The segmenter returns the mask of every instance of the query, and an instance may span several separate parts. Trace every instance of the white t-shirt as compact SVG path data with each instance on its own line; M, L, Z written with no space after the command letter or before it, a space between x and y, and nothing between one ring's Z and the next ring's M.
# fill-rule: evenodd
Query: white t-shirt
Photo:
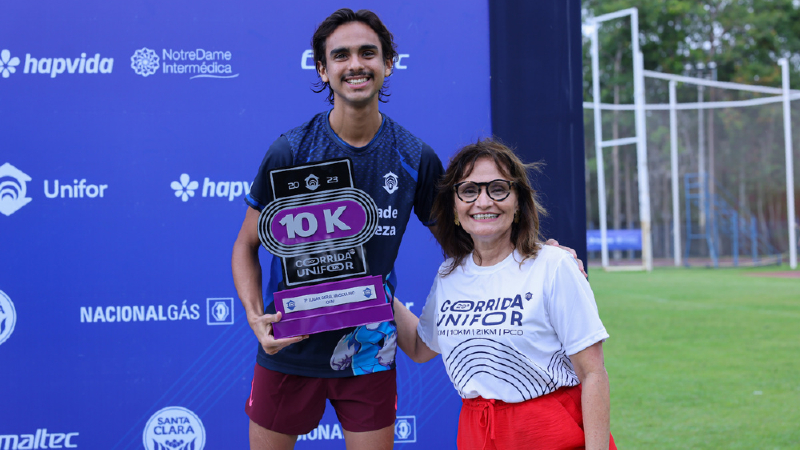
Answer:
M579 383L569 356L609 337L601 321L591 288L569 253L553 246L543 246L534 260L526 260L520 267L521 255L516 251L494 266L482 267L475 264L471 255L464 259L464 263L449 275L443 277L441 273L451 262L447 260L440 268L424 307L417 330L422 340L433 350L441 354L447 373L462 399L480 397L516 403L547 394L565 386L575 386Z

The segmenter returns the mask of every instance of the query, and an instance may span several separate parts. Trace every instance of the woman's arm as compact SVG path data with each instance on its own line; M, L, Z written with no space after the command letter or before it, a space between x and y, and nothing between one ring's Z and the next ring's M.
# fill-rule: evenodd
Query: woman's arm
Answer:
M582 395L581 402L583 417L585 437L585 450L605 450L609 449L610 425L610 399L608 375L604 366L602 346L602 342L597 342L591 346L569 357L572 362L582 387Z
M429 348L420 337L417 331L417 327L419 319L395 297L394 300L394 315L397 326L397 332L398 334L397 343L401 350L413 360L418 363L424 363L435 357L438 354Z

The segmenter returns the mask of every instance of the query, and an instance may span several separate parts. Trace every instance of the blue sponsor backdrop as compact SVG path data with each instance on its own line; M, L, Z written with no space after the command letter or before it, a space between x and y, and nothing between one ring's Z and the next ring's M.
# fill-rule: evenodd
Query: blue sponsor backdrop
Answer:
M607 240L608 250L641 250L642 246L641 233L641 229L622 229L618 230L614 229L609 229L606 236ZM587 251L601 251L602 247L601 230L587 230L586 235L587 243Z
M257 342L245 320L230 274L230 251L247 207L242 199L269 144L282 133L328 108L323 95L310 92L316 76L304 54L316 25L338 6L325 1L239 2L5 2L0 17L0 273L0 442L11 448L246 448L248 420L243 410L249 392ZM390 102L382 110L431 145L444 160L458 147L490 132L488 4L485 0L438 2L412 0L401 2L353 2L347 7L375 9L394 34L402 57L390 81ZM420 366L401 355L398 362L399 400L396 448L453 448L459 400L438 359ZM419 315L441 255L428 231L412 218L397 264L400 297ZM298 442L298 448L345 448L335 416L329 406L320 428Z

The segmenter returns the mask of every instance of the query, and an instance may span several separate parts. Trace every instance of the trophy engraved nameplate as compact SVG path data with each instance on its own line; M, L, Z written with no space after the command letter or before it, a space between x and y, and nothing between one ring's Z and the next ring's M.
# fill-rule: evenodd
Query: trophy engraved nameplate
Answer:
M263 209L258 219L258 234L263 247L281 259L284 290L274 292L275 309L283 314L281 321L273 324L273 333L277 339L385 321L393 319L392 308L386 301L381 276L370 276L364 245L375 233L378 222L378 208L370 196L353 186L350 159L337 159L269 171L274 200Z

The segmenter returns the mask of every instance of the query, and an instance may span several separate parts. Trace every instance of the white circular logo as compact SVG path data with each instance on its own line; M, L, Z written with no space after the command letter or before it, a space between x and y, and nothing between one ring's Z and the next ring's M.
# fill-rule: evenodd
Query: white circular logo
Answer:
M0 344L4 343L10 336L14 329L16 321L16 313L12 300L2 291L0 291Z
M148 49L146 47L135 51L134 55L131 58L131 66L135 73L146 77L155 74L159 66L159 58L154 50Z
M144 446L148 450L203 450L205 443L205 430L201 421L198 416L188 409L177 406L171 406L160 410L151 416L145 427L143 435Z

